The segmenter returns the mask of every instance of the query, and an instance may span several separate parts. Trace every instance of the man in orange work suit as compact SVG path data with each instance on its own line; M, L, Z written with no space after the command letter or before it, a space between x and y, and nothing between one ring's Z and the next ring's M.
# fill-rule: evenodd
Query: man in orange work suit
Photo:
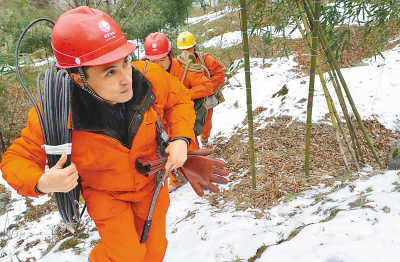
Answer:
M180 51L186 51L194 54L197 58L197 63L202 63L206 66L209 71L210 75L210 80L212 84L214 90L221 86L224 83L225 75L223 68L217 60L207 53L202 54L196 51L196 42L194 37L192 33L186 31L179 34L177 40L177 46ZM212 122L213 108L210 108L208 111L205 124L201 134L201 141L203 145L207 145L208 141L212 127Z
M154 63L158 64L168 72L183 82L184 86L189 90L190 96L193 101L213 94L214 90L214 85L211 80L206 77L202 72L196 72L188 70L185 73L185 68L177 59L173 57L171 45L167 37L162 32L155 32L147 36L144 43L146 60L147 59ZM196 137L195 141L191 144L191 148L198 149L199 145Z
M162 262L167 247L166 230L166 213L169 206L169 196L167 186L162 188L155 206L152 226L146 243L140 243L140 237L149 209L156 180L139 173L135 167L136 159L140 158L150 160L157 159L156 123L159 117L167 122L170 138L169 144L165 151L168 157L165 169L170 170L181 167L187 159L187 148L194 138L193 127L195 116L190 94L180 82L156 64L147 65L145 76L143 73L145 62L130 62L129 56L137 46L128 42L118 25L110 16L101 11L87 7L80 7L63 13L57 20L52 32L52 46L57 62L57 67L66 69L72 78L71 97L71 113L72 142L71 165L63 167L67 157L63 155L54 167L45 172L46 155L41 146L44 142L38 118L34 110L30 110L26 127L22 130L21 137L15 140L3 156L0 166L4 179L23 196L37 196L52 192L68 192L78 184L78 173L81 180L82 192L90 216L94 221L101 237L101 242L90 252L90 262Z
M144 44L145 52L145 57L150 61L159 65L173 76L182 81L185 87L189 90L190 96L193 101L210 95L214 92L213 83L201 72L196 72L188 70L185 73L185 69L183 66L177 59L173 57L171 45L167 37L162 32L156 32L148 35L145 40ZM169 188L170 192L175 190L187 182L184 178L178 178L171 175L169 177ZM199 144L195 135L190 146L191 150L199 149ZM178 179L180 182L175 183ZM184 79L182 79L184 75Z

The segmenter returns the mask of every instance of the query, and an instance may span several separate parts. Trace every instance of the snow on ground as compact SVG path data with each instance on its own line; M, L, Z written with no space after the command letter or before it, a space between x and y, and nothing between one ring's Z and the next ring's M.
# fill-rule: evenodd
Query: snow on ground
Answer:
M385 59L380 57L365 59L359 66L341 69L362 119L377 118L387 129L400 129L400 112L398 108L398 97L400 97L400 79L397 74L400 70L400 44L391 50L383 52ZM309 77L294 72L297 66L292 57L277 59L251 59L252 66L251 70L253 109L261 106L268 109L257 117L261 118L268 116L289 115L299 120L305 121L308 92L308 83ZM242 68L235 77L229 80L230 84L224 90L225 102L214 109L216 119L213 123L212 135L220 132L224 134L229 135L233 127L246 117L246 94L244 80L244 69ZM320 82L316 80L313 115L313 121L321 120L329 112ZM285 85L288 89L288 93L283 100L282 96L271 97ZM332 87L329 87L330 93L335 100L336 96ZM264 69L259 68L264 64L271 65ZM243 63L241 59L236 63ZM328 78L326 73L323 78Z
M145 53L144 46L143 42L142 42L138 40L127 40L130 42L136 45L137 48L136 49L134 52L134 56L135 55L137 59L141 59L145 57Z
M188 185L171 195L171 205L167 217L167 236L170 241L164 261L220 262L233 261L246 261L256 254L257 249L264 245L270 246L257 261L352 262L398 261L400 218L400 179L397 171L382 171L371 177L371 170L365 170L356 181L346 184L339 181L333 187L317 186L312 190L301 193L292 200L281 204L269 210L265 216L260 219L255 218L257 210L235 211L232 203L226 203L224 210L217 210L205 200L197 197ZM400 69L400 45L384 53L386 59L365 59L360 66L342 69L362 118L375 117L388 128L398 129L398 98L400 94L400 81L397 75ZM0 247L0 262L17 261L15 252L23 262L30 257L46 262L61 261L72 262L85 261L90 251L91 242L99 237L97 232L88 232L89 237L77 246L82 253L76 254L73 250L57 251L60 243L41 259L41 255L47 247L46 243L54 237L53 231L60 218L57 212L42 217L39 222L30 222L18 230L10 228L20 214L27 208L25 200L12 191L13 209L0 217L1 240L9 239L4 246ZM306 99L308 90L308 78L294 71L297 66L292 57L281 59L252 59L252 76L253 108L260 106L268 108L260 116L290 115L299 120L305 120ZM220 132L226 135L230 135L235 125L240 125L245 116L246 98L244 84L244 73L242 68L230 82L224 93L227 101L215 109L213 134ZM313 121L321 120L328 111L320 86L316 86ZM271 98L273 94L280 90L285 84L289 93L284 97ZM39 239L39 244L27 249L26 244ZM300 232L290 240L284 241L296 229ZM36 200L32 204L37 205L48 199ZM24 240L24 244L18 247L18 240Z
M231 32L225 33L224 34L216 36L208 40L201 44L203 47L207 48L212 47L225 49L233 46L241 44L242 38L241 31L235 31ZM283 31L276 32L275 28L271 26L272 27L266 27L258 29L253 32L249 29L248 32L249 36L262 36L266 32L270 30L272 37L283 37ZM289 27L285 29L285 33L287 38L293 39L297 39L302 37L300 31L297 29L293 31L293 28Z
M193 25L199 23L199 22L207 20L206 24L207 23L212 22L212 21L217 20L221 18L230 13L235 12L239 10L238 8L235 9L229 6L227 6L222 10L217 12L211 13L206 14L206 15L190 18L189 17L186 21L186 24Z
M313 190L304 192L291 201L279 205L269 210L268 214L261 219L256 219L250 210L244 211L235 211L229 204L224 212L220 212L211 207L202 199L195 197L188 186L172 195L170 210L168 214L168 231L169 247L167 251L165 261L240 261L246 261L251 257L255 255L258 248L264 245L270 246L258 261L303 262L322 261L326 262L385 261L398 261L398 255L400 226L397 222L400 217L400 207L398 203L400 199L400 178L396 171L388 171L370 178L366 173L361 173L361 178L346 187L339 182L335 185L342 188L331 193L332 188L321 185ZM304 227L292 240L276 245L297 229ZM186 203L195 203L190 206Z
M28 258L35 258L39 261L48 262L60 261L65 262L76 262L85 261L91 248L89 248L91 241L99 239L98 232L91 232L85 242L81 243L75 247L82 250L81 255L74 255L71 250L61 251L56 251L62 243L71 238L67 238L57 244L47 256L41 258L48 246L50 242L55 240L56 236L56 227L61 224L61 218L57 211L40 218L40 222L33 221L27 223L17 230L13 225L20 224L19 218L27 208L25 199L18 195L1 177L0 184L5 186L11 193L11 197L14 201L12 204L12 209L0 217L0 232L5 234L0 237L0 240L7 240L7 245L0 247L0 262L23 261L32 261ZM33 198L32 206L42 205L50 199L49 195L38 198ZM89 219L86 212L82 219L84 221ZM39 240L39 242L31 248L28 247L34 243ZM91 220L88 225L93 227L94 224Z

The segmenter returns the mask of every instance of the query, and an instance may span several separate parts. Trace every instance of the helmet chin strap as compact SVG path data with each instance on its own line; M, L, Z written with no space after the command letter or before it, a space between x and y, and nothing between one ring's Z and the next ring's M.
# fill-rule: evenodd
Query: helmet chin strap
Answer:
M83 86L79 85L80 88L88 93L94 97L98 100L102 102L112 102L110 101L105 99L100 96L91 89L89 88L87 82L86 77L85 75L82 67L79 67L78 70L83 83Z

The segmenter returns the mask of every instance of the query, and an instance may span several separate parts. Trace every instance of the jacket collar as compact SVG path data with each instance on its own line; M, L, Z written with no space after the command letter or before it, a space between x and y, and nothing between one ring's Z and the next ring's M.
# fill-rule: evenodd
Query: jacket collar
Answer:
M88 93L80 88L73 85L71 85L71 95L70 99L71 105L71 127L75 130L82 130L101 133L119 139L115 134L115 130L111 130L107 125L102 113L109 105L96 99ZM131 100L126 102L127 110L126 121L128 121L128 143L130 144L138 129L143 119L143 115L153 103L155 99L155 96L152 91L152 84L146 79L142 73L132 66L132 82L134 94Z

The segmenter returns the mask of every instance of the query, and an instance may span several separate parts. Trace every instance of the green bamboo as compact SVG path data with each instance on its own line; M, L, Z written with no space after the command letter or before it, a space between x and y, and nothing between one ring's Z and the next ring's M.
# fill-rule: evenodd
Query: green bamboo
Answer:
M247 29L247 17L246 0L240 0L241 14L241 22L242 40L243 38L242 44L244 57L245 77L246 87L247 109L248 122L249 142L249 147L250 153L249 151L251 165L251 169L252 183L253 189L256 189L256 181L255 158L254 148L253 129L253 121L252 98L251 89L250 72L249 51Z
M312 21L313 25L312 35L311 58L310 78L309 87L308 99L307 110L306 131L305 152L305 174L307 178L310 174L310 169L309 165L310 155L310 143L312 124L312 111L314 91L315 81L316 63L316 59L318 55L317 53L319 42L318 35L319 25L318 27L320 12L320 0L315 0L315 5L316 15Z
M336 109L333 105L332 110L333 108L333 112L337 121L340 133L343 137L343 139L348 150L350 154L357 169L358 170L360 169L359 164L359 163L357 160L357 156L354 148L352 147L350 147L350 141L348 141L348 138L347 138L341 123L339 114L338 113L336 110ZM329 93L329 91L327 94L330 100L333 101Z
M344 161L346 162L346 158L342 143L344 141L345 145L351 156L358 170L359 169L358 160L358 156L356 146L356 144L359 148L357 137L354 132L355 131L351 132L352 125L350 120L345 122L350 126L349 130L352 141L353 147L350 147L350 142L347 137L341 124L341 120L336 110L331 97L327 89L325 80L322 76L322 72L319 61L317 59L317 70L320 77L325 96L327 100L329 111L330 109L331 119L333 120L332 116L332 110L338 124L339 132L336 128L336 135L341 153L342 153ZM310 29L309 29L307 20L304 13L308 10L297 13L301 16L304 26L308 33L310 33ZM300 31L302 30L299 22L297 19L297 15L293 15ZM331 77L333 85L337 87L339 83L336 84L330 71L328 71ZM299 1L296 1L299 11L304 9ZM346 117L346 111L345 103L340 105L344 107L344 113ZM308 42L309 46L311 41L310 38L310 34L307 35ZM332 125L335 129L335 123L336 122L332 121ZM305 33L302 32L303 38L304 38ZM341 134L344 140L340 139ZM359 151L361 155L361 150L359 150ZM347 118L348 120L351 118Z
M353 158L354 161L356 161L355 157L354 157L350 148L349 144L345 138L346 138L344 131L341 127L340 119L335 114L336 110L332 99L329 93L325 79L324 79L322 70L320 64L319 58L318 57L316 63L316 67L323 89L324 93L327 103L332 124L332 126L335 131L336 138L339 146L339 149L342 155L346 171L349 171L349 165L346 156L343 144L343 140L339 137L342 134L347 148ZM310 37L310 30L307 23L303 24L306 32L301 28L300 22L295 14L294 17L295 21L299 30L309 47L311 47L312 43L312 39Z
M353 150L354 154L357 164L358 167L359 163L364 164L363 154L362 153L360 144L353 125L350 118L345 101L343 97L343 93L341 91L340 84L337 79L336 75L331 71L332 69L331 68L328 72L331 81L336 93L344 115L346 122L347 127L349 131L350 136ZM329 61L328 64L330 64Z
M336 110L332 99L329 92L325 79L324 79L322 71L319 60L317 60L317 69L323 89L325 98L326 98L327 103L330 114L333 129L334 129L336 137L339 147L339 149L342 155L346 171L349 171L349 167L348 160L347 160L344 148L343 141L340 137L340 134L342 134L344 139L345 135L343 130L341 127L339 116L335 114ZM354 156L350 153L352 152L349 145L345 139L345 144L346 144L347 148L351 155L352 157ZM358 168L358 164L355 157L352 159L356 162L357 170Z
M363 123L356 107L349 90L346 81L345 81L337 62L333 57L332 53L328 48L326 51L327 55L333 64L333 69L334 67L335 72L338 76L341 84L346 94L346 96L351 107L356 118L360 128L374 157L380 168L384 168L380 161L376 151L368 134Z
M349 130L350 135L353 148L356 155L356 157L357 161L363 163L362 153L360 145L350 118L344 98L340 87L340 83L337 80L336 75L331 73L332 72L328 71L331 77L332 82L339 101L339 103L342 109L343 114L345 118L347 126ZM308 8L307 10L306 8L306 13L309 19L313 16L311 12L312 12L312 9ZM326 56L326 48L327 48L323 39L319 39L321 40L321 44ZM327 56L327 60L330 67L331 71L333 70L333 65L330 59ZM306 20L304 16L302 21L306 23L307 20ZM300 4L300 9L304 7ZM319 31L322 30L321 28ZM333 74L333 78L332 77Z
M354 102L348 88L346 81L345 81L337 62L333 57L331 50L330 50L326 36L319 32L320 40L321 38L321 43L326 46L325 51L327 57L333 65L333 68L337 74L344 90L346 94L347 98L355 116L369 147L372 152L374 157L380 168L384 168L380 161L376 151L368 134L362 121ZM311 9L313 14L317 17L319 17L317 10L315 10ZM310 0L305 1L310 2ZM321 27L321 25L317 26Z

